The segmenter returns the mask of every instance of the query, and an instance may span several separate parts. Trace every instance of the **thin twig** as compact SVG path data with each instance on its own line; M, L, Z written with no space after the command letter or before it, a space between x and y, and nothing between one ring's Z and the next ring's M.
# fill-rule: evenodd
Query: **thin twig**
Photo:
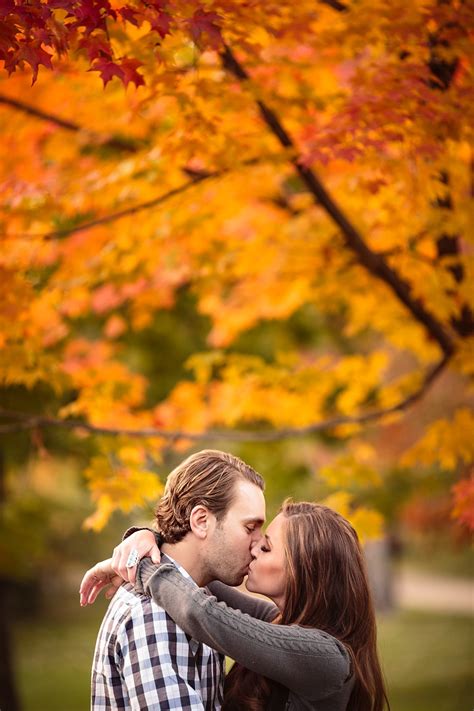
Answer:
M127 216L133 215L139 212L158 206L171 198L181 194L197 184L211 178L219 177L224 173L221 171L215 171L211 172L207 172L195 177L181 185L151 200L127 207L114 213L111 213L70 228L66 228L62 230L57 230L41 235L46 240L52 240L72 234L81 232L101 225L110 223Z
M191 441L212 440L246 441L263 442L277 441L293 437L299 437L333 429L338 426L355 424L359 425L379 420L389 415L406 410L421 398L429 387L445 368L451 356L445 356L433 369L427 372L419 389L396 404L388 408L374 410L355 416L338 416L302 427L288 427L279 429L262 431L250 430L211 430L197 433L184 430L164 430L155 428L135 429L125 428L103 427L76 420L63 420L51 417L38 416L20 412L0 409L0 417L17 421L0 426L0 434L10 433L40 428L54 427L79 430L86 433L108 436L122 436L144 438L159 438L167 440L186 439Z
M104 138L95 131L89 130L70 120L65 119L19 100L0 94L0 103L9 107L53 124L65 130L78 133L86 130L89 135L97 137L100 146L128 152L136 152L139 148L133 142L121 137Z

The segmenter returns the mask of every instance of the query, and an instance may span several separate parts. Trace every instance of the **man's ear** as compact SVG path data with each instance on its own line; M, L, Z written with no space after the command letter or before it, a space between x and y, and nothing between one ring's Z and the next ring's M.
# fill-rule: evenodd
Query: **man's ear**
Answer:
M198 504L192 510L190 516L190 524L191 530L199 539L205 539L209 534L215 523L215 516L203 504Z

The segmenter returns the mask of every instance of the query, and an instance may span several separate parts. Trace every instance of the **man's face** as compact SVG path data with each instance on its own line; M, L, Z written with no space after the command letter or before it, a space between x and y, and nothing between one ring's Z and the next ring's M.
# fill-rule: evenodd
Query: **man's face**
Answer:
M216 579L233 586L241 584L248 571L248 567L252 559L251 550L254 545L262 536L262 528L265 518L265 500L262 490L257 486L245 480L238 480L235 485L233 502L223 519L217 522L213 531L209 538L206 554L206 577L210 580Z

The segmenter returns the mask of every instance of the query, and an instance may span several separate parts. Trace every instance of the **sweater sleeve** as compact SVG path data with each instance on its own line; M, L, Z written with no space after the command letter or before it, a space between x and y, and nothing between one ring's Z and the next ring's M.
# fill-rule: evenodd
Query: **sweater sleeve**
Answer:
M131 535L138 531L149 531L154 535L156 544L160 549L163 542L163 538L161 533L154 529L150 527L144 527L132 526L127 529L123 534L122 538L122 542Z
M271 602L242 592L219 581L214 581L207 586L211 593L216 597L218 601L222 601L232 608L236 609L248 614L252 617L270 622L275 619L278 614L278 607Z
M294 625L276 625L252 617L221 602L182 577L173 565L161 564L149 578L150 566L147 559L140 564L139 575L146 591L173 619L187 634L226 655L252 670L282 684L295 693L312 700L321 699L341 689L350 675L349 655L342 644L332 636L319 630L304 628Z

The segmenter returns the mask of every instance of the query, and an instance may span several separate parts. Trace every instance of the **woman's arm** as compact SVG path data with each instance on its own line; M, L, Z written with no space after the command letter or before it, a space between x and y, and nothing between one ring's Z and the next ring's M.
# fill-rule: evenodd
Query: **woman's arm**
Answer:
M98 595L102 590L106 590L105 597L111 599L124 581L134 584L136 575L136 565L129 567L127 563L131 552L135 550L138 559L149 556L155 564L159 564L161 556L159 548L160 535L151 529L131 527L125 532L122 543L115 547L112 558L96 564L84 574L80 588L80 602L81 606L93 604Z
M278 608L272 603L241 592L217 580L209 584L208 588L219 601L223 601L235 609L239 609L255 618L269 621L274 620L278 613ZM163 542L161 535L153 529L144 527L131 527L123 533L122 543L114 549L113 567L119 571L119 557L122 562L127 559L132 547L136 546L141 558L149 556L156 564L160 563L156 558L157 550ZM128 569L128 580L134 584L136 575L136 568Z
M216 580L209 584L208 588L218 601L222 601L232 608L238 609L254 618L263 620L270 622L275 619L278 614L278 607L271 602L242 592L221 582Z
M163 607L173 619L187 634L235 660L250 669L282 684L294 692L313 700L325 697L341 689L350 675L350 663L349 656L343 645L330 635L315 629L278 625L255 619L237 609L233 609L184 578L172 564L164 564L157 569L147 558L140 563L137 579L137 588L150 594L157 604Z

